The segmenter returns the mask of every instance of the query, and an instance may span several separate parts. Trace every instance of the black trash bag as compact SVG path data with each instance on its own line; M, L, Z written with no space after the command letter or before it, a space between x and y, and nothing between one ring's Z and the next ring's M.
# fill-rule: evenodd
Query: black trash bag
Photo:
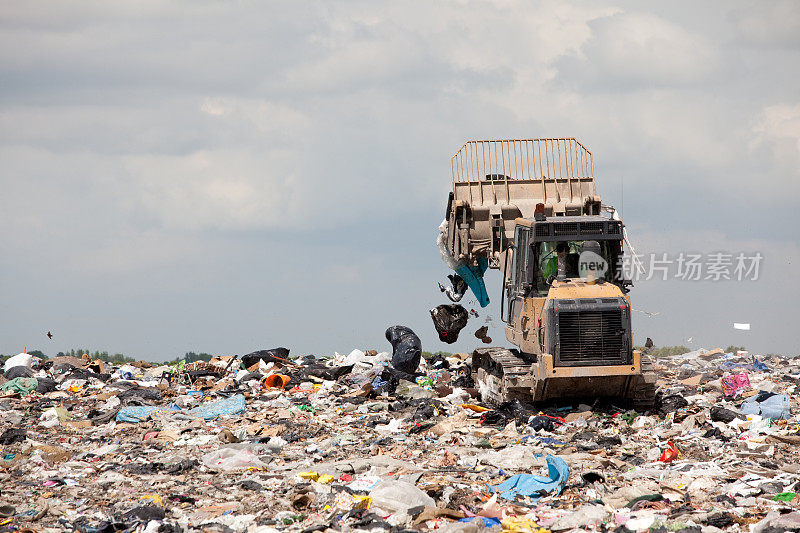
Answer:
M263 486L257 482L253 480L248 480L241 481L240 487L246 490L257 491L263 491Z
M731 525L735 522L734 517L731 513L724 512L720 512L707 517L705 522L707 525L716 527L722 529L727 527Z
M427 362L429 367L437 369L449 369L450 365L449 361L442 355L439 353L433 355Z
M248 368L262 360L266 363L273 362L284 364L288 358L290 350L283 347L276 348L264 350L259 350L240 357L245 368Z
M549 432L554 430L556 426L554 420L546 416L542 415L540 416L535 416L530 422L529 426L535 431L542 429Z
M45 394L56 390L56 384L55 380L48 378L37 378L37 385L36 392L41 394Z
M423 398L423 399L410 400L406 403L410 406L415 406L416 408L411 418L412 421L416 422L427 421L434 417L441 416L444 412L443 404L440 400Z
M482 412L480 419L480 424L487 426L504 426L508 423L508 419L506 415L500 411L494 410Z
M377 392L381 393L385 392L390 395L394 395L399 384L401 377L395 375L398 373L406 377L407 374L385 367L378 377L380 382L385 382L386 386L379 386Z
M26 437L27 430L24 428L10 428L3 432L0 436L0 445L10 445L16 443L25 441Z
M156 401L162 401L163 396L160 390L154 387L145 387L141 388L130 389L122 392L117 395L118 399L123 402L133 400L137 400L141 402Z
M32 369L26 366L17 366L9 369L5 371L4 376L9 380L11 380L19 377L28 378L33 377L35 373Z
M679 394L675 394L664 396L658 394L655 399L655 410L662 416L666 416L668 413L676 411L688 405L688 401L684 397Z
M531 416L535 415L538 411L532 404L525 403L515 398L515 399L501 403L497 409L507 414L508 419L514 419L518 421L522 424L526 424Z
M710 415L712 421L729 423L735 419L740 418L744 419L744 417L733 411L719 406L715 406L711 408Z
M410 373L387 366L381 375L381 381L390 381L389 390L390 394L394 394L397 386L401 380L416 384L416 378L422 374L418 373Z
M463 306L456 304L440 305L435 308L430 310L431 315L440 340L446 343L451 344L457 341L459 332L466 326L469 316L468 312Z
M334 367L330 367L317 363L312 363L298 369L297 371L290 373L291 377L299 382L305 380L310 376L319 378L330 381L335 381L341 377L351 372L355 365L350 365Z
M753 398L748 401L752 401L756 403L761 403L768 399L769 398L776 395L776 393L767 391L759 390L758 394Z
M123 515L126 521L130 521L137 519L145 523L146 523L152 520L163 520L165 517L165 513L163 509L155 505L142 505L129 510Z
M522 424L527 424L530 417L538 411L530 404L526 404L515 398L514 400L503 402L496 409L489 411L483 413L480 420L481 425L486 425L495 426L504 425L511 421L516 421Z
M396 325L388 328L385 334L387 339L393 347L393 352L391 362L391 367L399 371L412 375L416 372L420 362L422 350L421 342L418 336L409 328L405 326Z
M466 389L475 387L475 383L473 378L471 374L467 373L467 374L462 375L457 378L453 381L453 386L462 388Z

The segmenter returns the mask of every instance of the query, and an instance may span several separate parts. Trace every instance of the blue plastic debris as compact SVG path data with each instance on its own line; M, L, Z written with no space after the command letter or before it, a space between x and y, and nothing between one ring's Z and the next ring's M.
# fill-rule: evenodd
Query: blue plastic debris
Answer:
M144 421L154 414L160 412L165 413L179 411L180 409L174 406L163 407L147 406L127 406L120 409L115 417L117 422L139 423Z
M214 402L203 404L189 411L190 415L202 418L206 420L212 420L220 416L230 416L244 413L246 408L245 397L241 394L237 394L225 399Z
M212 420L220 416L228 416L241 414L245 412L246 405L244 396L241 394L237 394L228 398L214 402L210 402L199 406L183 413L189 416L198 417L207 420ZM146 420L153 415L157 413L168 413L182 411L177 407L173 405L167 407L143 406L127 406L120 409L116 416L116 421L121 422L138 423Z
M550 445L558 447L564 446L567 444L566 443L557 439L549 437L537 437L537 438L541 443Z
M483 276L488 268L488 258L480 257L477 261L477 266L472 266L463 264L455 269L456 273L465 281L477 299L481 307L485 307L490 303Z
M513 500L519 495L528 496L535 499L539 497L540 491L553 492L558 496L566 484L569 474L569 468L567 464L562 458L547 454L546 460L548 467L548 476L541 476L529 474L516 474L495 487L488 487L489 492L500 492L501 497L508 500Z
M486 527L490 528L501 524L500 519L496 518L481 517L477 516L467 517L459 520L459 522L463 522L468 523L473 521L477 519L481 519Z

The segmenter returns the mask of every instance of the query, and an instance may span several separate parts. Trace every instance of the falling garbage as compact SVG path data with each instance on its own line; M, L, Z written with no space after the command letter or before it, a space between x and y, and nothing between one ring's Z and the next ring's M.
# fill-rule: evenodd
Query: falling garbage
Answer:
M465 308L457 304L451 304L449 305L440 305L430 310L430 312L435 328L441 341L450 344L457 342L459 332L465 327L469 318L469 315Z
M492 344L492 338L488 336L488 326L484 325L479 328L475 333L475 337L481 340L485 344Z
M440 291L444 293L452 302L457 303L462 299L468 287L465 281L457 274L451 274L447 276L449 281L449 286L439 284Z

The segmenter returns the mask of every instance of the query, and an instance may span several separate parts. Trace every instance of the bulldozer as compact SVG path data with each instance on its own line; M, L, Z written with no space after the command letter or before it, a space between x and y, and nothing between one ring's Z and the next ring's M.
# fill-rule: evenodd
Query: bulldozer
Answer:
M484 402L495 405L516 399L537 403L573 398L609 398L632 405L638 411L653 406L656 379L650 359L632 346L630 288L633 282L624 275L627 265L623 242L628 240L621 217L614 208L603 204L595 188L593 154L575 138L540 138L532 139L467 141L452 158L452 185L438 243L446 262L464 278L483 307L489 303L482 274L488 269L501 270L503 282L500 307L507 340L517 348L490 347L476 349L472 356L473 378Z

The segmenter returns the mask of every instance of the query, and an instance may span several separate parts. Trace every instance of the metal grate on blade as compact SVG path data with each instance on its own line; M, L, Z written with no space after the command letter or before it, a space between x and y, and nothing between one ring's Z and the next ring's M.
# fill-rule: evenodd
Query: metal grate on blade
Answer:
M582 222L580 228L581 234L603 234L603 230L604 222Z
M558 223L553 225L554 233L556 235L578 235L578 222L569 222L567 223Z

